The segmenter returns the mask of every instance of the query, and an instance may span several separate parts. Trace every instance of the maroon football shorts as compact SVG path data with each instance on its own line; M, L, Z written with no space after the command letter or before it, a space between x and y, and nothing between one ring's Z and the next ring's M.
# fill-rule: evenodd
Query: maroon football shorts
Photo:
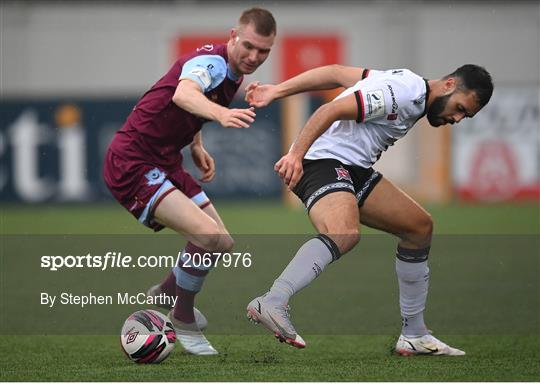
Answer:
M139 160L128 160L108 150L106 154L103 169L103 175L105 183L115 198L122 205L142 223L157 232L164 228L154 220L154 211L163 198L176 189L182 192L197 205L202 208L211 203L199 184L180 164L175 169L163 169L158 166Z

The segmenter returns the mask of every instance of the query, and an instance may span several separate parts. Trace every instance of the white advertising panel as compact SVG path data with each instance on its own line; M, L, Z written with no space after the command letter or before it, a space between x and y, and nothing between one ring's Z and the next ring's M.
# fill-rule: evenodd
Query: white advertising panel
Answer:
M536 86L526 88L496 88L491 100L486 107L472 119L464 121L453 129L452 159L454 184L458 197L464 200L481 201L500 201L522 199L539 199L540 193L540 121L539 90Z

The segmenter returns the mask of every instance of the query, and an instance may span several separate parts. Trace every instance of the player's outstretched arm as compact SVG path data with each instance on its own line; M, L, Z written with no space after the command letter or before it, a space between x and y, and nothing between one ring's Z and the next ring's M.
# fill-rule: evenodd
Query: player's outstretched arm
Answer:
M363 68L344 66L335 64L316 68L309 70L281 83L276 85L268 84L262 85L258 82L252 82L246 88L246 100L251 106L258 107L264 107L274 100L299 93L310 91L333 89L339 87L343 87L347 88L352 86L361 79Z
M288 186L292 190L301 178L303 173L302 162L304 157L308 150L318 137L320 137L336 120L356 120L358 116L358 105L354 94L350 95L323 105L313 114L303 128L289 152L276 163L274 169Z
M228 109L211 101L202 93L200 85L194 81L189 79L182 79L179 83L172 99L175 104L181 108L191 113L209 120L216 121L226 128L249 128L250 124L253 123L256 115L253 108L245 109Z

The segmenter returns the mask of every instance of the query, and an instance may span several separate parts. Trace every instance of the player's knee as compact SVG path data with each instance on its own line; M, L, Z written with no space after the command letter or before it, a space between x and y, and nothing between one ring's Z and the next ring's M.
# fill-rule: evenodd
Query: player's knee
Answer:
M423 247L428 246L431 242L432 235L433 231L433 221L431 215L427 213L425 213L414 220L408 234L407 233L406 239L419 247Z
M360 234L358 228L342 228L340 229L336 228L333 230L329 231L328 235L332 238L338 247L341 254L344 254L356 246L360 240Z
M224 233L220 235L220 252L230 252L234 247L234 240L228 233Z
M419 234L424 238L430 240L433 232L433 222L432 218L430 214L425 214L419 222L418 226L419 230Z
M219 235L206 235L204 240L202 241L204 249L205 249L212 252L221 252L222 244L221 240Z
M221 231L218 233L210 235L206 235L203 240L204 248L210 251L215 252L228 252L232 250L234 246L234 241L228 233L224 231Z
M353 248L359 243L360 239L360 234L358 229L353 229L343 235L343 246L340 250L342 254L346 253L347 252Z
M215 252L219 252L221 251L222 243L220 236L220 235L213 234L211 235L205 235L203 240L201 242L204 248L209 251Z

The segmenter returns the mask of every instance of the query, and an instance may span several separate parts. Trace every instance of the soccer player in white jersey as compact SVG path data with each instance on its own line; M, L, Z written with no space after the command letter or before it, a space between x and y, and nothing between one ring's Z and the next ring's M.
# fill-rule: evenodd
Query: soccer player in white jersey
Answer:
M246 99L252 106L261 107L276 99L301 92L335 88L341 86L347 89L332 101L322 106L311 116L287 154L275 164L275 169L287 185L305 203L310 219L319 234L302 245L294 257L266 294L251 301L247 308L249 318L264 325L279 339L299 348L305 347L306 343L298 333L290 320L288 302L291 296L309 284L331 263L353 248L359 242L359 223L393 234L399 238L396 254L395 267L399 284L399 297L402 320L402 332L396 344L396 352L403 355L465 355L463 351L449 346L431 335L424 322L423 316L428 290L429 273L428 262L433 225L431 216L408 195L372 168L382 152L407 133L424 114L432 126L459 123L462 119L473 117L489 100L493 91L491 76L485 69L476 65L466 64L441 79L427 80L407 69L381 71L335 65L321 67L308 71L277 85L253 83L246 88Z

